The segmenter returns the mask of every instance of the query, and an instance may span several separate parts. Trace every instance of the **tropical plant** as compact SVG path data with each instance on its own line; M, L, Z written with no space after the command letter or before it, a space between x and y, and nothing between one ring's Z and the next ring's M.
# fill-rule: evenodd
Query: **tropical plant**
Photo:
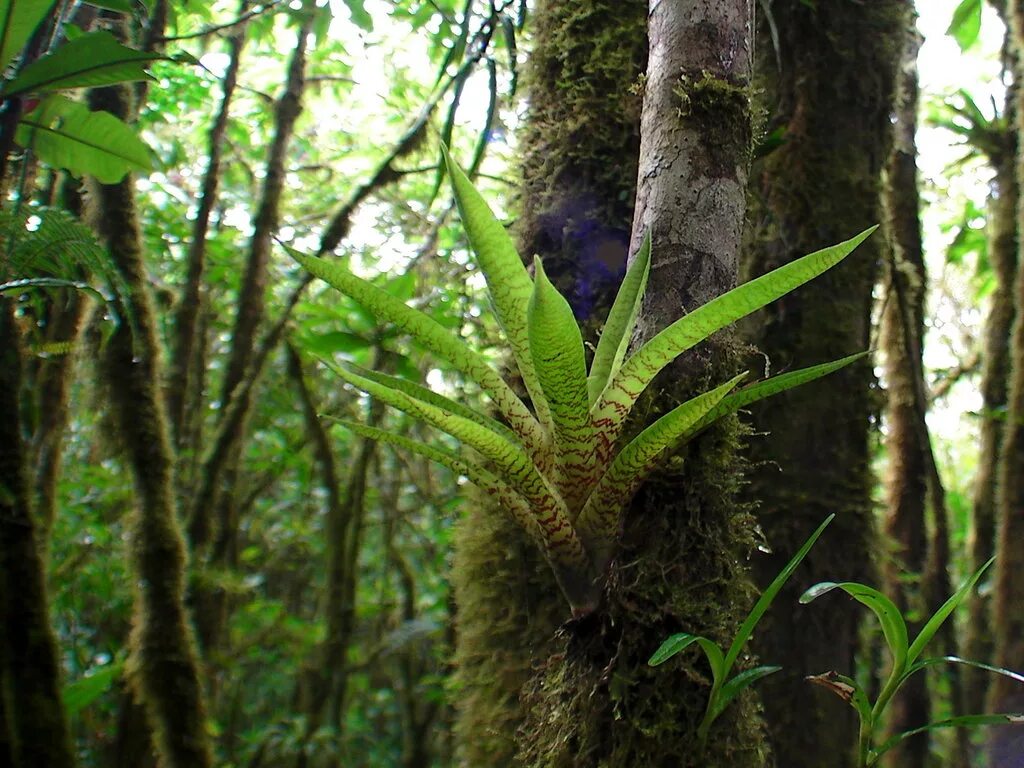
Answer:
M864 768L877 765L881 756L904 740L916 734L932 730L959 727L974 727L1024 722L1024 714L1005 713L959 715L892 735L881 743L877 743L878 730L888 705L901 686L913 675L929 667L945 663L960 664L1005 676L1024 683L1024 676L1005 669L953 656L921 657L924 649L959 604L967 597L994 559L992 558L969 578L961 586L926 622L913 642L909 640L906 619L892 600L874 588L855 582L823 582L809 588L799 600L806 604L829 592L839 589L871 609L878 618L891 658L891 672L873 704L865 688L852 678L833 671L806 678L811 682L825 687L853 706L860 722L857 766Z
M353 430L426 456L462 474L502 505L540 544L576 617L594 610L601 592L602 576L614 552L626 503L662 458L716 420L752 402L828 374L857 360L860 354L775 377L733 392L743 374L678 406L649 426L618 451L615 447L633 405L655 376L679 355L735 321L760 308L837 264L871 234L874 227L840 244L815 252L722 295L671 324L627 358L627 352L649 273L651 240L646 239L633 260L609 315L588 375L582 335L568 303L547 278L540 259L535 259L533 280L508 234L462 170L445 154L447 169L468 238L486 280L492 304L533 407L533 413L486 359L429 317L335 263L316 257L293 254L307 270L406 333L479 385L489 395L505 424L413 383L381 374L371 374L346 364L329 366L345 381L385 403L406 412L451 435L483 456L486 466L453 452L345 421Z
M769 665L757 666L739 673L730 679L729 675L743 648L752 635L759 621L767 611L780 590L808 553L825 529L835 517L832 513L814 532L764 591L741 626L726 653L711 638L687 633L677 633L666 639L651 657L648 663L653 667L662 664L695 643L704 651L712 671L712 686L704 717L698 727L698 737L701 744L705 744L711 726L733 700L745 689L759 680L780 670L780 666Z

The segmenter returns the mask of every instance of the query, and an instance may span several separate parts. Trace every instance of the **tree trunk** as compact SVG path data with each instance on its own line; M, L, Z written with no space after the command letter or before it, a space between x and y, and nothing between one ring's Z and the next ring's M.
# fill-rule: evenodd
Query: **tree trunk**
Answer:
M759 501L759 520L773 554L755 562L760 585L767 585L815 526L833 511L838 517L807 558L798 576L781 592L755 640L763 659L784 668L765 682L766 714L779 765L789 768L843 768L853 757L840 746L856 743L856 728L850 707L823 691L811 689L800 682L804 676L830 670L852 672L863 608L849 600L808 607L797 605L797 597L808 585L821 580L855 580L874 583L868 429L873 411L871 366L866 360L819 382L779 395L752 409L756 432L749 449L753 462L749 498ZM778 34L777 50L767 43L760 48L759 68L772 114L768 128L784 130L785 142L760 161L753 186L753 239L744 271L753 278L804 254L846 238L880 221L880 172L887 156L896 72L906 38L910 7L908 0L874 0L869 3L772 3L770 23ZM870 346L872 295L884 242L876 235L843 264L764 310L750 326L750 338L777 371L791 370L865 350Z
M644 62L646 3L641 0L541 0L533 20L534 46L525 75L530 106L523 135L523 194L519 233L520 253L542 255L549 276L572 303L589 342L596 340L596 328L606 315L625 266L635 190L641 101L635 90ZM457 607L455 680L460 692L455 730L458 757L464 766L502 768L513 764L517 733L526 716L519 694L538 659L544 658L555 629L565 618L564 606L549 567L521 528L487 500L476 497L457 529L452 579Z
M528 766L764 766L767 758L761 725L752 696L742 697L717 724L702 755L694 735L708 695L707 667L694 656L684 657L683 669L650 668L646 659L668 633L686 629L726 642L752 598L743 562L751 546L748 515L736 497L740 481L737 421L730 420L686 446L681 469L647 484L631 507L617 561L613 564L601 610L590 618L564 626L558 645L529 688L529 712L520 755ZM743 0L716 3L653 1L649 11L650 56L643 103L640 162L632 244L634 251L647 231L653 239L650 287L638 321L639 337L644 340L679 317L680 306L692 309L735 285L751 134L750 84L754 4ZM640 412L657 413L723 379L738 367L734 345L722 334L687 357L651 388Z
M75 763L60 693L60 666L55 637L50 626L43 560L32 508L22 424L20 417L24 349L12 299L0 297L0 415L0 524L0 657L0 729L0 764L18 768L71 768Z
M978 467L975 479L968 545L970 554L970 570L974 572L993 556L996 537L996 520L997 472L1004 428L1009 374L1009 341L1014 318L1014 279L1017 269L1017 212L1019 192L1016 176L1015 98L1018 87L1014 79L1007 91L1004 114L1007 126L992 137L994 141L986 150L990 164L995 173L987 205L987 228L988 254L996 282L985 322L980 390L982 398ZM984 661L993 659L991 595L980 591L971 596L965 643L965 658ZM967 667L964 671L965 708L969 712L984 711L991 674ZM1010 78L1017 76L1012 63L1012 42L1008 39L1006 45Z
M1010 345L1011 376L1009 385L1008 410L998 477L997 524L997 557L993 605L994 615L995 664L1015 670L1024 669L1024 581L1019 577L1024 570L1024 269L1018 268L1014 290L1016 313ZM1024 750L1024 738L1017 727L1004 726L993 734L990 759L993 766L1012 765ZM990 704L992 711L1024 711L1024 691L1019 683L998 675L991 681ZM1016 81L1020 83L1024 68L1024 0L1012 0L1009 5L1016 60ZM1024 91L1016 89L1016 119L1018 147L1024 132ZM1018 156L1017 179L1019 186L1024 180L1024 159ZM1024 222L1024 204L1018 208L1018 233ZM1022 262L1018 250L1018 265Z
M155 312L149 292L135 202L134 181L130 175L117 185L89 184L93 223L128 286L130 306L123 307L122 315L133 320L118 327L103 350L103 365L111 396L111 404L118 435L131 468L137 499L129 528L131 533L130 557L137 591L131 644L131 678L147 714L162 768L204 768L213 764L203 695L193 635L184 607L184 575L186 556L174 499L173 480L174 460L161 390L160 350ZM130 90L123 86L90 91L90 107L106 110L123 119L131 119Z

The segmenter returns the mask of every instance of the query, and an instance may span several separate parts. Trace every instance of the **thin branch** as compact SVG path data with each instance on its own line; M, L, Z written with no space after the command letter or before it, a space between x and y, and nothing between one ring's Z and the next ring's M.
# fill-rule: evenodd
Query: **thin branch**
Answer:
M155 42L162 43L195 39L204 37L227 30L244 23L255 17L275 8L282 4L285 0L272 0L265 4L256 6L252 9L229 22L207 27L197 32L184 35L159 37L155 38Z

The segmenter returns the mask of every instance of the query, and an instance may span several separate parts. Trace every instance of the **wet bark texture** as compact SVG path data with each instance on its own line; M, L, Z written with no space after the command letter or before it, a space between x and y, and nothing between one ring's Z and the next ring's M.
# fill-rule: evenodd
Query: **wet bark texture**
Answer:
M118 436L132 472L137 500L130 522L130 560L136 588L135 609L131 639L130 676L146 712L162 768L204 768L213 764L200 676L193 635L184 607L184 576L186 556L173 493L174 462L161 387L162 376L156 316L149 290L136 208L134 182L131 175L113 186L90 182L91 220L128 287L130 307L123 307L122 316L131 317L133 322L120 324L108 342L101 358ZM91 90L89 98L92 109L104 109L124 119L132 118L131 91L123 86Z
M831 670L852 672L863 609L849 600L824 600L807 607L796 604L801 591L818 580L878 581L873 569L868 430L873 411L871 366L864 361L825 379L772 398L751 411L756 434L749 449L753 465L748 498L759 500L759 520L773 554L755 563L760 585L766 585L817 525L831 512L838 516L781 595L755 637L757 650L766 663L783 665L783 671L764 682L763 697L773 703L766 712L779 765L789 768L842 768L852 760L844 746L856 743L855 720L847 704L801 682L803 676ZM906 0L880 0L871 2L772 3L772 21L779 36L776 51L764 34L758 64L768 112L767 131L783 128L786 141L756 164L752 188L751 241L743 271L752 278L880 222L880 173L887 156L897 69L906 37L910 6ZM748 324L749 338L768 359L772 372L791 370L866 350L870 342L872 294L884 241L876 234L843 264L770 306Z
M1017 670L1024 669L1024 580L1019 576L1024 570L1024 269L1018 269L1014 290L1016 313L1010 347L1011 371L1003 447L998 476L997 520L997 554L994 601L995 664ZM993 766L1012 765L1024 750L1024 736L1019 728L1008 726L996 730L992 737L990 760ZM991 683L990 704L993 711L1024 711L1024 693L1020 684L998 675ZM1012 0L1009 4L1016 59L1016 80L1018 84L1024 70L1021 61L1024 50L1024 1ZM1016 117L1018 145L1024 135L1024 94L1017 88ZM1019 186L1024 180L1024 161L1018 155L1017 178ZM1024 221L1024 205L1018 208L1018 233Z
M751 545L748 516L739 501L738 425L731 420L690 444L662 475L647 484L630 509L619 554L612 567L602 608L593 616L562 628L558 651L547 660L529 688L529 717L520 759L528 766L764 766L768 760L755 699L746 695L714 727L708 748L702 755L694 737L708 694L708 668L694 653L655 670L645 663L662 639L673 631L696 631L726 643L752 599L743 563ZM649 337L689 309L733 287L742 223L751 132L750 87L753 8L746 0L723 2L653 2L649 14L649 64L644 88L641 151L633 240L635 249L645 229L653 233L652 274L639 325L639 339ZM721 337L691 354L651 388L637 413L644 421L728 375L738 364L730 339Z
M606 314L625 265L636 180L641 99L636 90L646 51L644 0L542 0L533 19L534 47L524 76L530 103L523 139L524 164L519 233L520 253L542 255L549 276L573 305L588 341L596 342L596 330ZM455 728L459 763L476 768L514 765L517 733L526 716L519 694L538 660L545 658L555 630L569 615L549 568L534 544L510 518L483 499L475 498L467 516L459 523L452 579L457 605L456 661L455 675L460 692Z
M1013 285L1018 263L1017 213L1019 190L1016 175L1017 139L1015 125L1015 103L1017 86L1014 80L1008 90L1004 110L1005 126L991 135L983 148L995 174L987 203L987 224L988 256L996 281L984 327L980 392L982 399L978 466L973 492L973 509L968 543L972 573L993 557L995 546L997 469L1001 452L1010 364L1009 345L1014 316ZM965 643L965 657L974 660L990 660L994 651L990 593L975 592L970 601ZM984 711L991 674L967 667L964 671L965 709L969 712ZM1012 40L1005 45L1010 77L1014 79Z
M71 768L75 763L60 693L60 666L54 633L50 627L44 565L32 505L20 411L24 349L12 300L0 297L0 426L0 617L3 628L0 639L0 765L22 768L50 767Z

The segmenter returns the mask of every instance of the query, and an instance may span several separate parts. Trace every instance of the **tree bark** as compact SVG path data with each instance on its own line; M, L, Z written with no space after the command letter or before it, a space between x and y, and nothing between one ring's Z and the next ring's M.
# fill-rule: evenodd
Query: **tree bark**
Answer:
M60 692L60 667L55 636L50 626L44 564L33 511L21 417L23 345L12 299L0 297L0 429L0 619L4 628L0 635L0 739L0 764L18 768L54 767L71 768L75 762Z
M520 254L542 256L549 276L572 303L587 340L595 342L597 328L606 315L625 266L635 192L641 99L636 92L646 53L646 3L641 0L541 0L533 19L534 45L524 77L530 105L524 125L521 215L518 226ZM514 764L518 732L527 716L520 694L538 660L545 658L555 630L566 615L549 566L517 524L487 500L474 496L465 517L457 526L452 581L458 611L454 674L459 691L455 732L457 752L462 765L501 768Z
M987 205L987 235L989 260L996 280L984 326L980 391L982 399L978 467L974 485L968 544L972 573L988 561L994 553L996 534L997 473L1004 429L1010 363L1009 356L1010 335L1014 320L1014 279L1018 263L1017 210L1019 203L1019 189L1016 177L1017 140L1015 126L1016 73L1013 64L1012 40L1008 39L1005 45L1009 76L1013 79L1007 93L1004 110L1005 128L992 135L993 142L984 148L995 174ZM965 657L974 660L991 660L994 650L990 593L979 592L971 596L965 642ZM967 667L964 671L965 709L969 712L984 711L991 674Z
M145 708L162 768L204 768L213 764L204 701L193 635L184 607L185 548L178 522L173 486L174 459L161 389L161 364L155 312L149 292L135 202L134 181L130 175L117 185L90 183L91 213L95 228L128 286L130 306L123 307L122 317L131 317L133 322L120 324L104 348L102 363L111 394L111 405L119 439L131 468L137 499L130 523L130 558L136 586L135 613L131 638L130 674L139 698ZM128 87L111 87L90 91L90 106L129 120L133 112Z
M1024 270L1018 267L1014 289L1016 313L1010 347L1011 370L1003 446L998 473L996 570L994 604L995 665L1024 671L1024 581L1019 577L1024 568ZM994 731L989 758L993 766L1010 765L1024 750L1024 739L1018 727L1006 726ZM989 700L992 711L1024 711L1024 693L1020 684L998 675L992 681ZM1011 0L1009 7L1016 59L1016 81L1020 83L1024 68L1024 1ZM1024 134L1024 91L1016 89L1016 123L1018 147ZM1024 182L1024 159L1017 153L1017 184ZM1017 215L1018 233L1024 223L1024 204L1019 204ZM1018 250L1018 266L1022 262Z
M718 722L703 754L694 735L708 694L706 665L687 655L671 668L650 669L646 661L661 639L673 631L695 631L727 642L752 599L743 562L751 546L749 515L737 499L740 477L737 421L728 420L685 447L681 464L645 486L630 509L618 558L611 568L603 606L593 617L564 626L556 649L529 687L529 716L520 755L528 766L764 766L768 758L755 700L745 695ZM750 86L754 5L746 0L653 2L649 5L649 55L641 123L641 148L632 242L635 251L646 231L653 237L651 279L638 324L638 340L648 338L680 315L733 287L742 226L751 134ZM657 382L639 407L641 413L657 413L721 380L737 368L736 348L724 333L690 354Z
M853 671L863 608L848 600L806 607L796 604L800 591L816 581L836 579L874 583L869 428L876 407L871 399L872 369L866 360L828 378L769 399L751 410L755 433L749 452L753 466L748 497L759 502L759 520L773 554L754 563L760 586L767 585L815 526L833 511L838 517L809 555L796 578L781 592L755 639L758 653L784 670L765 681L766 717L779 764L788 768L842 768L853 758L839 746L856 743L856 728L850 707L824 691L812 690L800 682L804 676L830 670ZM770 9L779 44L760 47L759 70L771 115L768 130L784 129L784 143L759 161L752 186L752 238L743 272L753 278L800 256L849 237L880 220L880 172L887 156L896 74L908 30L910 3L905 0L879 0L868 3L772 3ZM791 370L866 350L870 343L872 294L884 241L876 235L840 266L768 307L749 324L749 338L767 358L773 371Z

